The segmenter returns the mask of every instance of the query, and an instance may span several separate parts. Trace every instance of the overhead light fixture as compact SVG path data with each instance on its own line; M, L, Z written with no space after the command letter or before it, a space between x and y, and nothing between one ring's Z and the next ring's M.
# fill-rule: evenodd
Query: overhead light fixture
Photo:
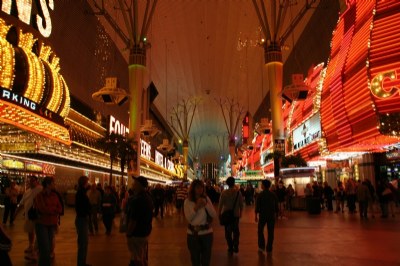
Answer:
M129 96L127 92L123 89L122 88L118 88L118 79L115 77L108 77L107 79L106 77L106 82L105 86L98 91L92 94L92 99L96 101L104 103L110 105L117 105L121 106L123 104L128 100Z

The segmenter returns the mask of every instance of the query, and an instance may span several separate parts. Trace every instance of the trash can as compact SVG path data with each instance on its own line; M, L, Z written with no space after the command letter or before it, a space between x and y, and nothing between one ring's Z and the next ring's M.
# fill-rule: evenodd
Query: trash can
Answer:
M307 204L307 209L309 214L320 214L321 212L320 199L315 197L309 197L306 202Z

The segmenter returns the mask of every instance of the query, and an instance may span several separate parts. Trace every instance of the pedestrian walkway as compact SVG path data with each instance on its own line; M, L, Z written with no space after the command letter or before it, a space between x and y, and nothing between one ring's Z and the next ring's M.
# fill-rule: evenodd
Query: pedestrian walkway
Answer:
M254 221L254 210L252 206L246 206L240 226L241 231L239 251L238 255L228 256L223 227L214 222L214 238L212 260L211 265L222 266L230 266L241 265L245 266L262 265L298 265L302 266L315 265L352 265L373 266L400 265L400 240L399 213L395 218L360 220L358 214L338 214L324 211L319 215L312 216L304 212L296 212L288 213L288 219L277 221L275 232L274 252L270 255L265 255L257 252L257 227ZM158 218L153 221L153 230L149 243L149 266L190 266L190 259L186 244L186 222L183 217L173 216L167 216L163 219ZM90 237L89 249L87 262L94 266L123 265L128 265L129 256L124 235L119 233L117 226L119 219L114 220L115 226L111 235L107 237L103 225L98 235ZM56 236L55 261L54 266L69 266L76 265L76 235L74 225L74 209L68 208L65 215L61 219L61 226ZM13 227L7 225L6 229L13 240L13 248L10 255L15 266L34 265L24 262L24 250L27 245L27 237L23 230L23 217L19 215Z

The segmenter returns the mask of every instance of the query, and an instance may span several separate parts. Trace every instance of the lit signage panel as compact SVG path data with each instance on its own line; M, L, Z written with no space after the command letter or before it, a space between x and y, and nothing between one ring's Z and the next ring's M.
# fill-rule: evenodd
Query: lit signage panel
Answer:
M155 153L155 163L160 166L163 167L164 167L164 157L161 153L156 150Z
M25 166L24 163L24 162L8 159L2 161L2 164L4 168L9 169L23 170Z
M151 145L143 140L139 140L141 141L141 156L147 159L147 160L151 160Z
M113 133L118 134L124 136L128 135L129 134L129 130L127 127L114 117L112 116L110 116L109 121L109 133Z
M56 113L55 113L25 97L22 96L9 90L2 88L0 88L0 101L4 101L18 106L34 113L40 116L57 124L64 126L64 121L62 117Z
M36 29L45 37L50 37L52 30L52 22L50 16L50 10L54 10L54 0L2 0L1 9L2 12L16 17L25 24L33 26Z
M293 149L296 150L306 146L321 137L321 128L320 115L321 114L317 113L316 114L311 117L311 118L307 120L302 124L300 126L293 130Z

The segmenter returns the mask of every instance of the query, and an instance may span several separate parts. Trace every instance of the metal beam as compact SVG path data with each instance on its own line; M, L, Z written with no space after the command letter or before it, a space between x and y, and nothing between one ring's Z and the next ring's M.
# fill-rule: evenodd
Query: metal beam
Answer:
M318 0L306 0L306 2L304 6L296 16L291 23L287 29L282 35L279 41L280 44L282 45L293 31L304 16L309 9L313 7L311 6Z
M270 32L268 26L266 28L266 26L261 16L261 14L257 3L256 0L252 0L257 16L259 20L259 22L264 33L265 38L268 40L269 40L271 36L270 37Z

